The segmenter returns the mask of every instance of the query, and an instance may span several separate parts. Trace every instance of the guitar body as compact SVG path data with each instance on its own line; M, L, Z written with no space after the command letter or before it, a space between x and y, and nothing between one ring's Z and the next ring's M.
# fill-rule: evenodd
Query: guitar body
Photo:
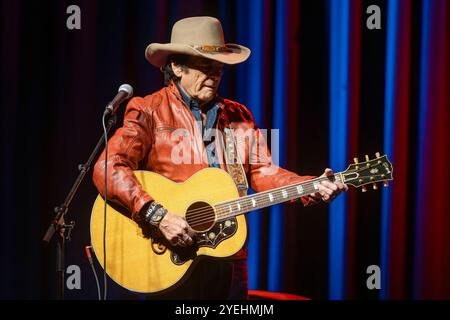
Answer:
M207 168L198 172L183 183L176 183L158 174L147 171L134 171L135 175L142 185L144 190L171 212L185 218L190 225L196 232L196 244L188 248L173 247L165 241L161 234L153 229L145 226L140 226L130 218L130 214L122 209L108 205L107 209L106 242L106 254L107 274L118 284L131 291L143 293L160 293L179 284L188 276L198 259L207 256L221 258L230 257L241 249L245 243L247 235L247 227L244 215L220 220L212 207L220 202L239 198L238 191L231 176L225 171L215 168ZM99 262L103 267L103 238L104 216L104 199L99 195L94 204L91 217L91 242Z
M125 209L108 205L106 227L106 272L118 284L131 291L152 294L160 293L178 286L187 277L197 261L203 257L230 258L244 246L247 236L247 228L244 214L250 211L289 201L306 195L317 189L317 185L323 180L339 181L355 187L359 187L383 181L386 187L388 180L392 180L392 165L386 157L377 153L375 159L349 165L344 172L335 173L332 177L320 177L269 190L240 198L233 179L227 172L217 168L206 168L199 171L183 183L176 183L160 175L147 171L134 171L144 190L171 212L184 218L196 233L194 244L186 248L171 246L156 229L146 224L140 226L130 218L130 213ZM104 200L99 195L94 204L91 217L91 242L99 262L103 268Z

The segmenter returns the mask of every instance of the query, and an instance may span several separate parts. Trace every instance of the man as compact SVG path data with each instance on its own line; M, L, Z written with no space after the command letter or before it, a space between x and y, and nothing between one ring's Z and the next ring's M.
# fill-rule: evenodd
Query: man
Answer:
M108 198L125 206L131 212L133 220L153 224L173 246L190 246L195 238L192 230L184 219L166 210L144 191L134 175L132 170L141 169L153 171L177 182L185 181L196 172L210 165L227 170L224 158L228 151L223 146L221 133L228 127L236 131L254 133L243 137L234 137L236 142L247 139L242 148L238 147L243 169L251 187L258 192L313 178L292 173L273 164L269 153L260 150L266 150L265 142L248 109L239 103L219 97L217 93L222 75L224 64L237 64L245 61L251 55L248 48L235 44L225 44L221 24L217 19L210 17L193 17L180 20L173 26L170 44L151 43L146 50L146 57L149 62L163 71L167 87L143 98L135 97L129 103L126 110L123 127L119 128L109 142L108 174L107 179ZM231 261L205 261L197 266L184 286L159 298L186 298L245 299L247 295L247 277L246 250L242 249ZM348 189L345 185L324 180L315 194L300 198L305 206L322 200L328 202L341 192ZM98 191L103 195L105 158L103 152L95 166L93 178ZM190 142L183 146L184 153L181 160L177 151L183 137ZM332 170L326 169L323 175L333 175ZM211 129L215 129L219 134L211 135ZM174 133L185 133L174 138Z

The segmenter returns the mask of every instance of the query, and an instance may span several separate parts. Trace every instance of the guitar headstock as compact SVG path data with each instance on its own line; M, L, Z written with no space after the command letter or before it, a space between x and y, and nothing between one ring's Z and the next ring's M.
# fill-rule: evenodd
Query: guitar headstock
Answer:
M386 155L381 156L377 151L375 159L369 160L368 154L366 157L366 161L360 163L357 158L354 158L355 163L350 165L346 170L341 173L343 178L343 182L349 185L356 187L362 187L362 191L365 193L366 189L365 185L372 184L375 190L378 188L376 183L383 181L384 186L387 187L388 185L388 181L393 179L392 173L393 169L391 162L388 160Z

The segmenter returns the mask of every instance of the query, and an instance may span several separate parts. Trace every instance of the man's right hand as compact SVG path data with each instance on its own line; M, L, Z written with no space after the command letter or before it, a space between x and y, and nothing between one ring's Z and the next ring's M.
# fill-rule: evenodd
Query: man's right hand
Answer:
M185 247L191 245L193 242L193 238L195 233L193 230L183 218L169 212L168 211L161 221L159 225L159 229L164 236L172 245Z

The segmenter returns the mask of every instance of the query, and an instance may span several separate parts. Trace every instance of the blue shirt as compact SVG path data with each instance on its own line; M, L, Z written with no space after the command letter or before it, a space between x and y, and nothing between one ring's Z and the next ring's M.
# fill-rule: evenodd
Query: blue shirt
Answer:
M182 89L180 85L176 81L175 83L185 103L190 109L196 121L202 135L203 140L205 147L209 165L211 167L220 167L217 157L216 150L216 146L214 142L216 136L212 135L215 125L217 118L218 111L220 107L217 102L213 102L213 104L206 113L206 120L205 127L203 127L203 123L201 115L201 109L199 103L195 99L191 99Z

